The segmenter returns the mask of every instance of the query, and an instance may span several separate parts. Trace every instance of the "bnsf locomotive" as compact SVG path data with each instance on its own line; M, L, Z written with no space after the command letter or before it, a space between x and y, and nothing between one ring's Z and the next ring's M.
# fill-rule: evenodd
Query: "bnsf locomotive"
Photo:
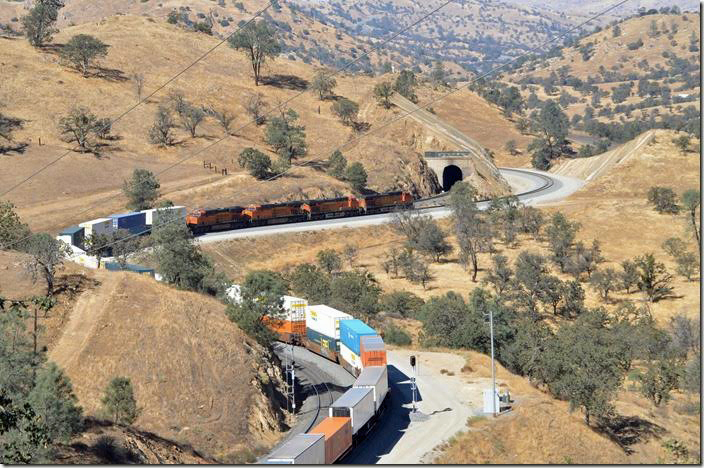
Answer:
M222 208L196 210L187 216L186 222L191 231L195 234L201 234L213 231L237 229L255 226L291 223L389 212L399 208L410 208L413 204L413 198L410 193L401 191L379 194L359 196L348 196L331 199L323 199L277 203L273 204L251 205L247 207L237 206Z

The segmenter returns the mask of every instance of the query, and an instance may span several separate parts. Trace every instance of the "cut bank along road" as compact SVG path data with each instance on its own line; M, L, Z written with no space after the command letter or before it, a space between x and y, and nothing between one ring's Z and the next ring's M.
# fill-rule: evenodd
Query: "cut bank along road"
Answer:
M565 198L583 186L584 182L578 179L531 169L500 168L501 173L509 183L521 202L528 205L533 205L554 202ZM198 238L199 243L211 243L243 238L295 232L314 231L328 229L354 228L385 224L392 220L393 213L334 219L258 227L207 234ZM442 218L450 215L451 211L445 207L434 207L430 208L419 208L418 211L434 218ZM490 202L478 202L479 209L486 209Z

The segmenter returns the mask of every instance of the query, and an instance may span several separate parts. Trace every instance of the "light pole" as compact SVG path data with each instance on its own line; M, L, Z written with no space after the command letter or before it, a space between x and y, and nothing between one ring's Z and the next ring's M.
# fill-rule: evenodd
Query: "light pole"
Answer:
M497 413L496 402L496 382L495 375L494 352L494 347L493 324L493 311L490 309L488 314L490 327L491 358L492 387L492 392L491 396L492 402L493 415L495 418ZM487 315L485 312L485 316Z

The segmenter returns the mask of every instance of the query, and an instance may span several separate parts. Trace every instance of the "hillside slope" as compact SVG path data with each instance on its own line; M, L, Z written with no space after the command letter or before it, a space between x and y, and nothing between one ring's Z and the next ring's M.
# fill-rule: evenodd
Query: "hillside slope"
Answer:
M371 78L358 75L338 75L335 95L350 98L360 105L359 119L374 132L361 138L332 113L333 100L320 101L313 92L300 94L316 74L313 67L281 58L271 62L265 71L270 83L255 88L245 56L224 45L113 127L114 138L98 160L89 154L69 154L8 195L33 229L56 229L88 219L125 210L126 202L120 192L123 180L138 166L160 173L163 197L190 208L319 197L350 193L349 185L324 173L325 163L332 151L341 147L350 162L363 162L369 174L368 188L379 191L404 188L426 196L434 190L420 159L421 150L442 149L448 145L438 138L427 143L422 129L412 122L396 122L376 132L374 128L394 119L396 111L380 108L373 97L373 85L389 77ZM149 93L217 42L216 38L145 18L132 16L117 16L63 29L54 40L59 45L78 32L94 35L111 46L96 75L87 78L61 65L52 50L36 51L22 39L5 39L0 54L0 61L14 70L0 86L0 96L5 114L24 119L24 128L16 132L16 139L31 143L24 154L0 158L0 185L7 187L26 178L71 147L59 138L58 120L74 106L85 106L100 117L113 116L136 101L129 75L135 69L145 73L145 93ZM264 141L264 127L253 125L243 108L247 98L261 92L271 112L278 103L295 98L288 106L297 112L306 130L308 151L286 176L269 182L258 182L237 165L237 155L246 147L256 147L275 160L277 156ZM209 117L199 128L195 139L179 127L174 133L178 144L164 149L148 143L147 135L159 105L169 105L168 92L179 91L193 104L221 106L235 113L234 134L196 157L189 157L222 137L222 130ZM221 176L203 165L203 160L228 170L228 176Z
M84 292L78 299L60 338L49 350L49 358L64 368L71 380L80 403L88 415L100 416L102 392L113 377L120 376L130 377L141 413L135 423L136 427L176 441L187 442L197 449L220 460L240 461L241 452L274 442L283 426L283 417L277 402L279 372L259 346L250 342L240 330L226 318L221 302L194 293L177 291L148 278L129 273L112 273L97 271L94 276L100 281L99 287Z

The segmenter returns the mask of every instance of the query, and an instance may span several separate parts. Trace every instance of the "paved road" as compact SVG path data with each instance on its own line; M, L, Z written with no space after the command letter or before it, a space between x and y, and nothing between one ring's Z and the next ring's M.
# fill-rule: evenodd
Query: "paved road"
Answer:
M521 169L501 168L502 173L522 202L529 205L553 202L564 198L576 191L583 185L583 181L570 177L558 175L531 169ZM383 214L297 223L257 227L223 232L206 234L198 238L199 243L209 243L249 237L256 237L275 234L330 229L352 228L384 224L391 220L392 214ZM442 218L450 215L450 210L443 207L423 208L418 210L435 218ZM479 208L484 209L488 206L488 202L479 202Z

